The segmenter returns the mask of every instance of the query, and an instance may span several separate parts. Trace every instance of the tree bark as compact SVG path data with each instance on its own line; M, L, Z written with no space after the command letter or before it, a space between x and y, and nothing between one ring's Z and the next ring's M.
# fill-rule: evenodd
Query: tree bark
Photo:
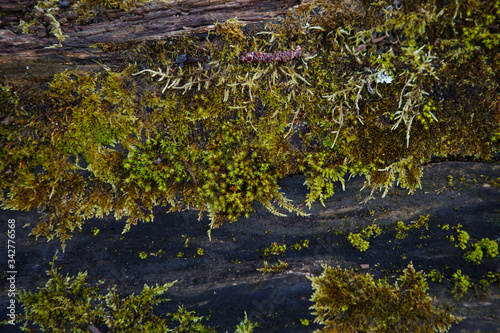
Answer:
M50 34L50 27L40 28L34 33L23 35L18 27L21 20L30 21L30 11L37 1L22 1L0 0L0 12L4 14L0 19L0 72L5 77L31 72L31 76L46 75L62 67L89 66L99 66L95 63L110 55L90 46L96 43L116 42L115 43L161 40L175 36L205 33L213 29L216 22L223 22L231 18L237 17L239 21L246 24L264 21L285 13L293 6L300 4L301 0L231 0L192 0L170 1L161 4L141 6L127 12L114 9L105 10L90 25L78 25L75 18L60 19L62 33L68 36L62 43L61 48L48 48L59 41Z

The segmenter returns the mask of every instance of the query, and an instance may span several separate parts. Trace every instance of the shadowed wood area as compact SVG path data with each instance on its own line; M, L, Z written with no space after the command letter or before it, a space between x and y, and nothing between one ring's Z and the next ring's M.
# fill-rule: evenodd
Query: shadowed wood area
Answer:
M265 1L243 0L230 1L220 0L197 0L169 1L159 4L141 6L127 12L116 9L103 9L90 25L79 25L74 17L64 17L60 20L62 32L67 36L60 48L49 48L59 42L50 32L49 24L32 33L24 35L18 27L21 20L28 21L36 1L20 1L0 0L0 12L4 14L0 19L0 71L6 76L25 71L26 67L31 68L30 74L44 76L55 71L50 68L73 67L79 65L99 66L93 61L101 61L109 55L96 48L92 48L92 44L112 42L116 43L161 40L169 37L205 33L213 29L216 22L222 22L235 17L244 24L260 22L285 13L293 6L300 4L300 0L283 0Z

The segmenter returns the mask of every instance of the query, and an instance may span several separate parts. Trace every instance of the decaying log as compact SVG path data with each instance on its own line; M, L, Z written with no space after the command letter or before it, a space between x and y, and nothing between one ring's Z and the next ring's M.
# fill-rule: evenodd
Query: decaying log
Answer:
M4 78L11 74L25 73L27 68L33 70L42 63L40 70L46 73L48 67L96 65L95 61L107 56L101 50L90 47L96 43L161 40L178 35L205 33L214 28L215 22L223 22L236 16L240 22L247 24L264 21L285 13L292 7L300 4L301 0L273 0L269 1L257 0L183 0L167 1L160 4L140 6L128 12L115 9L105 10L93 23L86 25L79 25L73 17L61 21L61 29L67 37L60 48L48 48L58 43L57 39L51 35L48 27L39 29L34 33L23 35L18 27L20 20L30 20L29 8L33 8L36 1L24 1L0 0L0 12L4 14L0 19L0 72Z

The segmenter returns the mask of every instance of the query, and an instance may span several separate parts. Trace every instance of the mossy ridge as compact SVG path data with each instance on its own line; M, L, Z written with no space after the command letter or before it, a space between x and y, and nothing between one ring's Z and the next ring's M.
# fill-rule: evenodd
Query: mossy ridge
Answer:
M473 1L445 6L444 1L414 2L396 10L389 1L379 1L367 7L354 8L349 1L318 2L302 6L251 36L245 35L239 23L233 20L217 25L216 32L203 41L187 37L156 43L126 44L128 61L140 60L138 66L91 75L76 75L67 71L56 75L47 92L37 97L2 87L2 177L0 182L10 195L2 201L4 207L23 210L38 209L47 217L34 231L35 235L68 239L72 230L81 226L84 219L114 212L116 217L129 216L125 231L140 220L151 220L154 205L169 205L172 211L192 207L209 214L212 228L250 213L258 200L275 214L283 214L272 206L273 201L287 210L305 214L290 204L279 190L277 179L296 173L304 173L309 191L307 205L332 196L335 181L344 182L344 176L360 174L366 177L365 187L387 191L395 181L412 192L419 187L422 171L419 165L433 156L464 155L487 159L498 146L493 139L499 133L498 56L492 49L499 35L484 27L478 32L466 33L477 26L493 22L488 15L498 12L499 2ZM254 64L239 62L239 55L246 50L272 52L292 49L301 45L303 58L284 63ZM138 87L141 69L162 80L158 86ZM414 22L419 29L404 31L407 20ZM192 58L180 67L178 63L183 53ZM109 51L124 47L115 44L103 46ZM480 76L467 75L472 70Z
M433 298L427 294L428 285L423 273L415 271L411 262L393 286L382 280L375 280L371 274L358 274L351 270L324 266L324 271L320 276L310 278L314 291L311 301L315 303L311 308L316 316L315 322L325 327L314 332L355 332L359 331L382 332L394 331L403 332L417 331L422 332L447 331L453 323L457 323L462 319L451 315L448 309L436 309L432 304Z

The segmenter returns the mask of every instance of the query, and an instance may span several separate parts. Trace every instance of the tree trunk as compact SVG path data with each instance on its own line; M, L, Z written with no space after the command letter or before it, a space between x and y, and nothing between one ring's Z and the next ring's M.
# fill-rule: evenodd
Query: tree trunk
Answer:
M116 9L107 9L102 11L90 25L79 25L74 17L59 19L62 31L67 37L59 48L50 48L59 42L50 31L50 21L42 14L45 27L38 28L36 32L24 35L18 27L21 20L29 21L37 1L22 1L0 0L0 12L4 14L0 19L0 71L5 79L21 74L37 77L51 75L63 68L73 68L79 65L81 69L98 66L96 62L110 56L97 48L92 48L92 44L112 42L118 43L160 40L175 36L205 33L213 29L216 22L223 22L231 18L237 17L239 21L247 24L263 21L285 13L293 6L300 4L301 0L232 0L192 0L170 1L160 4L141 6L127 12Z

